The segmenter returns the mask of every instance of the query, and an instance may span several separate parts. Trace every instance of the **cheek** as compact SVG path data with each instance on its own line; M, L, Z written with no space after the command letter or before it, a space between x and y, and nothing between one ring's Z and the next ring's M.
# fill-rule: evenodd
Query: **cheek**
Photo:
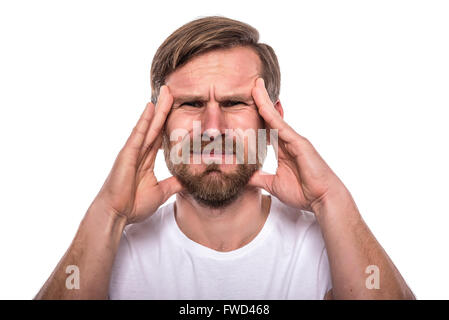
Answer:
M247 109L231 112L226 112L226 122L229 128L235 129L239 128L244 130L247 129L254 129L256 130L264 127L263 121L261 117L257 111L252 109Z
M261 117L257 111L252 109L250 110L245 110L233 112L228 112L226 120L227 124L230 129L240 129L245 132L244 137L240 136L241 139L243 139L244 146L245 162L248 161L250 151L252 155L251 161L255 161L256 154L257 150L258 133L258 129L264 129L264 123Z
M168 117L166 121L165 130L166 134L168 135L175 130L185 130L188 132L192 131L193 127L193 121L197 120L198 116L192 115L194 114L187 115L179 110L173 110Z

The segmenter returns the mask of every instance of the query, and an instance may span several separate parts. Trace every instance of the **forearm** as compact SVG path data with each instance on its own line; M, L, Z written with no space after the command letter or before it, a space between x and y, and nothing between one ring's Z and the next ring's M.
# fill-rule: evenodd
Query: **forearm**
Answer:
M107 299L109 282L112 266L115 256L125 224L125 219L109 213L98 205L93 204L87 212L83 220L71 245L49 278L35 298L36 299ZM70 265L78 267L79 271L79 289L71 288L67 288L66 281L69 276L66 272L66 268Z
M330 195L317 204L313 208L322 231L328 254L333 285L333 299L414 299L413 294L406 284L396 267L381 246L377 241L362 218L350 193L343 187L338 194ZM379 288L370 288L366 284L366 280L371 275L366 273L367 267L373 265L379 268L380 284Z

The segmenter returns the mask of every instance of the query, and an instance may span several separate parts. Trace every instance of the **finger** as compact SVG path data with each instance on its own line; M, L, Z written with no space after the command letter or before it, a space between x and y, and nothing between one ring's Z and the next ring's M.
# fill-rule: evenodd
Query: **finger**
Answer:
M279 139L280 138L287 141L295 138L296 132L284 121L279 113L275 108L265 87L264 80L261 78L257 78L255 87L252 90L252 95L256 104L259 113L262 117L270 129L274 129L278 130Z
M264 80L261 78L257 78L255 87L252 90L252 95L254 99L260 115L261 115L267 124L272 128L279 129L284 126L285 126L285 122L275 108L269 96L264 84Z
M162 143L162 136L160 135L158 136L157 136L154 142L149 146L148 147L146 151L142 156L142 157L139 161L139 163L138 172L142 172L144 174L146 171L155 169L154 168L155 160L160 147L161 147Z
M171 95L167 86L163 85L160 90L160 94L156 105L155 112L154 116L151 122L150 127L145 138L144 146L144 150L153 143L156 137L160 135L165 122L170 111L173 103L173 96Z
M152 119L154 112L154 105L150 101L146 106L137 123L135 126L124 147L124 149L130 149L135 152L139 152L145 138Z
M178 179L172 176L163 180L158 183L159 184L164 195L164 197L163 201L165 202L170 196L183 190L183 186L181 184Z
M275 176L275 175L267 173L261 170L259 170L254 173L249 182L248 185L264 189L265 190L270 193L272 193L272 183Z

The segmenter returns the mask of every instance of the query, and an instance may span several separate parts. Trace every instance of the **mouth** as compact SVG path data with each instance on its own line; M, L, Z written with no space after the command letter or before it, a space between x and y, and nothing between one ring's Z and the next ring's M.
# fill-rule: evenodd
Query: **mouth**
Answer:
M215 169L213 170L208 170L203 174L208 175L218 175L223 173L219 170L215 170Z
M193 151L189 152L192 154L205 155L209 155L207 154L214 155L233 155L236 154L232 151L228 152L215 152L215 151L207 153L202 153L205 151L201 152L202 151L198 152Z
M191 156L202 157L200 158L204 160L223 159L228 158L232 158L236 155L235 154L234 152L224 152L226 153L220 152L212 152L208 153L194 152L190 152Z

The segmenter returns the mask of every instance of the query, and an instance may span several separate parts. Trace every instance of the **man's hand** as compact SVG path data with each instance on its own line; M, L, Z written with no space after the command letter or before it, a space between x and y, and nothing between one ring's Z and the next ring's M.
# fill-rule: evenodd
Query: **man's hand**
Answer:
M88 210L71 245L52 274L38 293L35 299L107 299L109 282L113 263L120 241L124 227L128 223L132 223L141 221L156 211L158 207L172 195L182 189L180 183L173 177L158 182L153 171L155 158L162 141L161 132L172 104L173 99L167 86L162 86L156 108L150 102L146 107L133 131L118 156L109 175L99 193ZM78 267L81 277L79 290L71 290L66 287L66 268L73 265Z
M157 180L153 171L156 156L162 142L162 136L161 132L173 102L173 98L169 91L168 87L164 85L161 89L156 108L152 103L148 103L144 111L123 148L120 152L109 175L94 202L94 206L98 204L104 210L125 218L128 224L141 221L156 211L158 207L166 201L169 197L182 189L181 185L175 177L170 177L162 181Z
M260 114L265 121L267 129L278 129L278 167L275 175L269 175L258 171L252 178L250 183L255 186L263 188L288 205L301 209L312 210L316 216L322 232L329 259L333 286L332 294L328 293L325 298L346 299L414 299L414 296L397 269L364 222L349 192L341 181L333 172L321 157L309 141L294 131L282 118L282 109L279 104L273 105L266 90L262 79L257 79L256 86L252 89L252 94ZM382 281L379 289L373 290L366 286L366 268L372 264L379 268Z
M301 209L310 210L320 202L324 200L326 196L333 192L337 192L345 189L343 184L321 157L309 141L294 131L282 118L282 110L277 110L273 104L265 88L263 79L259 78L256 82L256 86L252 89L252 95L257 106L259 113L265 121L267 129L278 129L278 167L275 175L265 173L258 171L251 179L250 184L264 189L278 198L283 202L293 207Z

